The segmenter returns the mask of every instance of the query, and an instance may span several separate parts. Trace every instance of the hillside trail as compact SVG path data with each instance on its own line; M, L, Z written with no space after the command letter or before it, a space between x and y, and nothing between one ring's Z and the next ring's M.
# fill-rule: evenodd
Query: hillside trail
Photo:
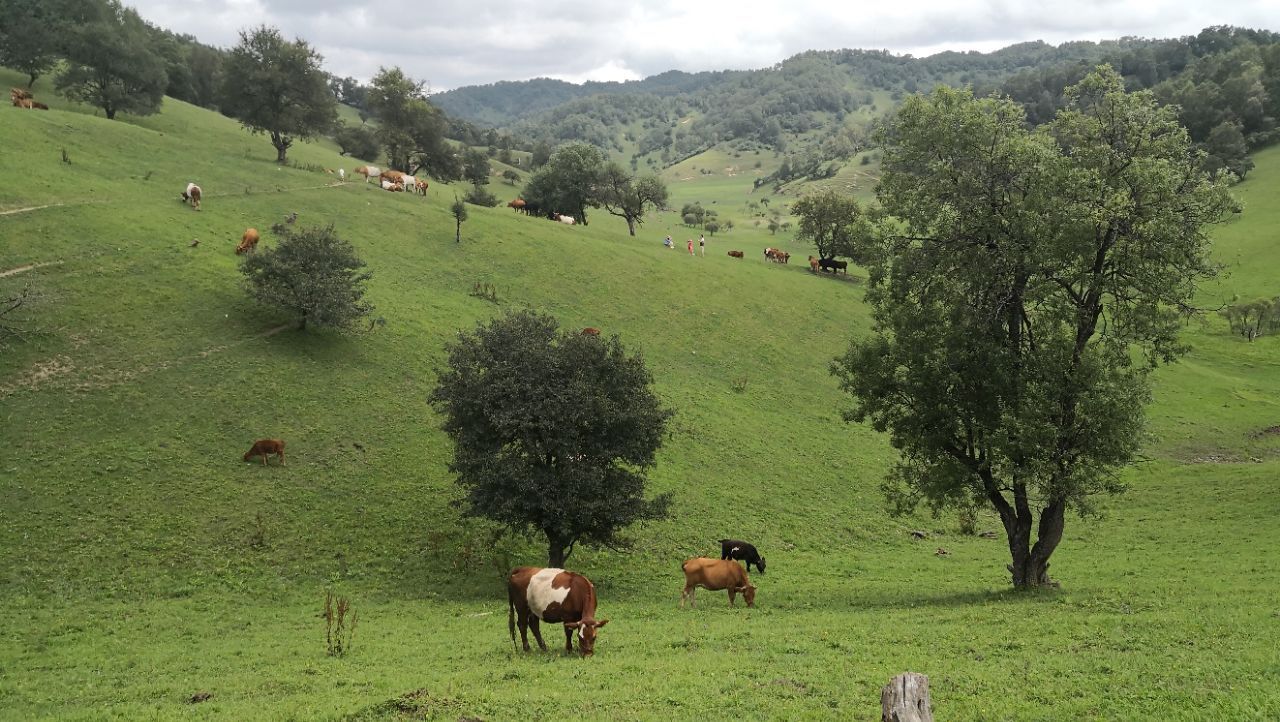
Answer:
M0 278L12 276L36 269L49 266L60 265L65 261L53 261L27 264L2 271L0 271Z
M336 181L320 185L291 188L283 188L236 193L232 192L220 193L204 193L202 198L220 198L285 193L339 187L351 182ZM65 202L25 207L0 211L0 216L5 216L33 212L53 208L66 208L93 205L115 205L118 201L106 200L85 200L76 202Z
M20 390L39 391L52 386L65 379L67 383L61 386L77 391L91 391L105 389L132 382L153 373L207 358L211 356L254 341L270 337L292 328L296 328L296 323L287 323L223 344L172 359L146 364L113 369L100 365L84 365L76 359L64 354L37 362L11 382L0 385L0 399L4 399ZM77 348L87 345L87 341L73 339Z

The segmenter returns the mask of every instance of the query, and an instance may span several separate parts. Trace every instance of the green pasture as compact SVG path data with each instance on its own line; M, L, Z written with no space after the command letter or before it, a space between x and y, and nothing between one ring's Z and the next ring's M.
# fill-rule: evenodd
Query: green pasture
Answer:
M869 325L862 278L809 274L804 245L749 225L750 173L669 181L674 207L697 199L739 226L709 239L706 258L661 248L661 237L695 238L672 213L651 217L631 239L623 222L596 209L582 228L472 206L458 244L447 206L466 185L433 183L427 199L337 180L321 169L356 165L319 143L290 150L299 167L276 167L270 142L213 113L167 99L161 115L110 121L70 107L36 86L51 112L0 109L0 274L0 292L30 287L35 334L0 351L0 717L6 719L762 719L872 719L881 685L905 669L928 674L938 720L1212 719L1265 720L1280 717L1280 568L1274 563L1280 501L1280 340L1234 338L1215 315L1187 327L1190 355L1157 375L1145 461L1124 474L1129 493L1101 502L1101 517L1070 520L1052 569L1063 588L1028 595L1009 592L1003 541L961 534L954 516L891 519L877 487L894 456L883 435L847 423L828 362ZM538 540L493 539L486 524L458 518L440 421L425 402L452 337L507 308L548 310L567 327L596 326L645 356L660 396L677 412L650 486L676 494L672 518L630 530L631 550L577 549L568 564L596 582L605 628L593 659L511 649L502 580L509 567L546 561ZM301 224L332 223L369 264L376 326L352 335L299 331L246 297L232 250L246 226L264 231L293 211ZM1279 151L1266 151L1240 192L1247 213L1217 230L1218 255L1232 275L1204 290L1206 305L1230 296L1277 295ZM729 608L725 595L701 591L697 609L677 609L684 557L714 554L726 535L752 540L769 559L754 609ZM348 596L360 616L352 652L326 657L321 609L326 589ZM288 467L242 463L240 454L265 435L288 440ZM181 205L177 193L192 179L206 190L203 211ZM787 267L762 261L762 247L777 244L800 257ZM497 303L469 294L479 281L497 286ZM552 626L545 636L555 650L564 637Z

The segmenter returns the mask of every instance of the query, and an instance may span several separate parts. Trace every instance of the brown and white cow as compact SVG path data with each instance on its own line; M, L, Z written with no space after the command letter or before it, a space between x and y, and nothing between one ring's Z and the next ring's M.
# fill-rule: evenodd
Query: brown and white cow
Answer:
M752 607L754 603L756 587L751 584L745 569L734 561L699 557L686 560L682 565L685 578L685 585L681 595L680 608L688 597L691 606L696 608L695 597L697 586L713 591L727 590L731 607L735 605L736 594L742 593L748 607Z
M579 641L579 651L585 657L593 654L598 630L607 624L608 620L595 620L597 600L593 585L584 575L557 568L518 567L511 572L508 579L509 607L509 629L514 647L516 626L519 626L524 651L530 651L527 632L530 627L540 648L546 652L547 647L540 634L540 622L563 623L566 641L566 651L573 652L572 640L576 631Z
M194 210L199 210L202 198L202 189L193 182L189 182L185 189L181 194L181 198L184 203L189 203Z

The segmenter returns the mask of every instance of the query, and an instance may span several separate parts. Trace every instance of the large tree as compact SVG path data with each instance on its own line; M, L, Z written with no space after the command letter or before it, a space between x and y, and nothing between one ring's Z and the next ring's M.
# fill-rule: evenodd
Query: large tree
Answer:
M118 112L149 116L159 110L167 83L163 59L153 51L153 39L149 29L135 11L124 7L114 0L101 3L79 3L74 5L75 21L67 24L61 33L67 64L56 80L57 90L67 97L101 108L108 119L114 119Z
M232 50L223 67L222 111L253 132L268 134L277 152L277 162L286 163L288 150L297 139L308 139L328 131L337 120L336 100L329 89L326 75L320 66L322 58L305 40L286 41L277 28L261 26L240 33L240 43Z
M550 157L530 178L522 195L525 200L551 211L571 215L584 226L587 222L586 207L600 205L597 190L597 181L606 159L603 151L592 145L581 143L572 143L557 149Z
M0 6L0 66L10 67L27 75L28 79L27 88L33 87L37 79L52 67L58 56L59 51L58 44L64 30L62 19L48 0L5 0Z
M342 329L349 328L374 308L364 300L364 284L372 275L362 270L366 265L356 254L350 243L338 237L332 226L313 227L297 230L280 223L275 229L283 237L278 246L246 257L241 264L247 291L259 301L282 308L296 315L301 330L309 325Z
M902 511L923 502L933 506L988 504L1000 517L1009 542L1011 582L1019 588L1049 584L1049 559L1063 538L1066 511L1089 512L1095 495L1122 491L1118 473L1139 451L1150 369L1179 355L1180 312L1188 310L1198 281L1213 274L1205 225L1220 221L1234 206L1224 187L1207 179L1172 108L1159 107L1149 92L1126 94L1121 77L1104 66L1068 91L1066 106L1050 124L1029 132L1021 106L999 98L975 99L969 91L940 88L928 97L909 97L880 138L886 154L879 200L894 219L867 252L875 333L857 341L831 367L855 402L847 417L888 432L901 457L884 488Z
M641 358L628 354L617 337L607 339L559 329L554 317L517 310L462 335L449 350L448 364L429 400L445 415L444 430L455 441L451 469L464 491L467 514L489 518L515 532L546 537L549 566L561 567L578 543L619 546L621 530L635 522L665 517L671 494L645 499L645 471L653 465L670 415L651 390L652 378Z
M378 120L378 138L387 154L389 164L392 168L412 174L425 171L436 179L448 182L462 177L463 165L456 149L444 139L448 121L437 108L427 101L423 83L407 76L397 68L381 68L368 89L366 101L370 110Z
M596 194L600 203L608 213L625 219L631 236L636 236L636 226L642 224L644 216L649 209L659 209L665 206L668 199L668 191L664 182L657 175L649 175L634 179L619 163L609 162L600 172L596 187Z
M856 239L866 236L870 228L869 219L856 199L839 194L832 190L825 190L802 197L793 204L791 213L799 218L799 227L796 239L812 242L821 258L828 259L838 256L857 258L858 254Z

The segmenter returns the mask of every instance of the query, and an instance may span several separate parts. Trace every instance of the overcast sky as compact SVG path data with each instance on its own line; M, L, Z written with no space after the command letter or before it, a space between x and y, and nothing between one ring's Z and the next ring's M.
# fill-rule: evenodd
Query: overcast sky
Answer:
M869 3L832 0L650 0L644 3L603 0L397 0L202 0L188 3L165 0L123 0L155 24L226 48L236 43L240 29L267 23L308 41L323 54L328 72L368 80L380 66L398 66L436 91L496 81L551 77L572 81L637 79L673 69L688 71L762 68L805 50L849 48L883 49L920 56L948 49L990 51L1016 42L1114 39L1121 36L1170 37L1192 34L1210 25L1234 25L1280 31L1280 0L1039 0L905 0Z

